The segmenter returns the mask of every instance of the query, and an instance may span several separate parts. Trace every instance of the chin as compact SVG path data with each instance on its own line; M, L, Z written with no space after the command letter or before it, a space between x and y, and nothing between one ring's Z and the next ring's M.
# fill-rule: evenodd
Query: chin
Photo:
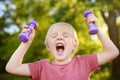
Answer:
M67 58L63 56L58 56L54 58L58 61L63 61Z

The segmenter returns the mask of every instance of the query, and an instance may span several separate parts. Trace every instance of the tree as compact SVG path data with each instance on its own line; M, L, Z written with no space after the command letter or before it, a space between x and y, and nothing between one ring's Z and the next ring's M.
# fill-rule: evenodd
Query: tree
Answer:
M120 26L117 22L117 19L120 15L120 4L119 0L109 1L109 2L108 4L108 0L104 0L103 4L104 2L102 9L100 10L103 18L108 27L108 31L110 38L118 48L120 52L120 42L119 44L120 38ZM119 56L113 61L112 66L112 76L117 78L117 77L119 78L115 80L119 80L120 73L120 69L118 64L120 64L120 56Z
M6 6L7 10L5 15L0 18L0 23L2 26L0 30L1 39L0 42L1 45L5 47L1 48L0 49L0 53L5 53L0 56L0 57L1 58L3 63L0 63L2 68L2 70L5 66L4 62L5 64L7 62L9 58L12 54L19 44L20 42L17 37L20 32L22 28L21 26L24 24L28 24L28 23L30 19L34 19L38 22L39 26L37 30L36 28L36 35L35 40L34 40L32 45L26 55L25 54L24 62L32 62L44 58L53 60L49 53L45 48L44 41L47 30L51 24L56 22L63 21L67 22L73 25L73 26L76 30L77 31L80 42L80 46L78 51L76 55L79 55L87 53L92 53L97 51L101 51L102 49L100 42L96 41L96 42L92 39L91 38L88 33L88 27L84 19L83 12L88 9L91 9L95 11L95 13L101 11L101 13L106 22L107 25L108 23L109 31L114 27L110 25L112 23L112 25L115 25L115 18L117 18L118 17L108 16L106 17L105 13L108 12L106 13L112 12L111 7L112 1L108 1L111 3L107 3L107 1L102 0L85 0L87 1L81 0L38 0L22 0L18 1L14 0L9 0L9 3L8 1ZM19 32L16 32L13 34L8 33L3 30L6 28L6 25L10 26L12 24L16 25L19 29ZM99 76L99 78L94 75L92 77L93 80L96 79L103 79L105 80L109 77L105 75L103 76L100 75L107 72L105 69L102 69L102 70L96 73L95 74ZM115 27L114 33L116 33L112 35L111 33L112 32L108 33L112 36L110 38L115 40L116 43L115 43L117 46L118 40L116 40L119 36L118 33L116 34L117 30L118 27ZM8 25L8 23L5 23L5 20L8 19L9 18L13 21ZM109 22L108 19L108 18L112 20L111 18L113 18L114 24L113 22ZM119 6L117 1L116 0L114 5ZM14 4L15 9L10 8L12 4L13 6ZM114 13L117 14L118 14L116 11L117 10L119 9L116 9ZM114 38L113 38L113 35L115 35L117 35ZM100 5L104 3L104 6ZM1 32L5 33L1 35ZM115 65L115 69L117 65ZM4 0L3 3L5 3ZM113 74L115 72L114 70ZM107 5L107 10L106 8ZM97 46L92 46L95 45ZM113 64L114 66L114 61ZM12 12L12 16L11 14Z

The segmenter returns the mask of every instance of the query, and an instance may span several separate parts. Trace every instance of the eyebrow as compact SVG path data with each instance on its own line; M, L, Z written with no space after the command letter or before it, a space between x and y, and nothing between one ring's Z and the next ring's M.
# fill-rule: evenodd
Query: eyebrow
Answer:
M71 34L67 32L63 32L62 35L71 35ZM54 32L50 34L50 36L59 34L56 32Z
M68 32L64 32L63 35L65 34L70 35Z
M52 33L49 35L56 35L58 33L56 32Z

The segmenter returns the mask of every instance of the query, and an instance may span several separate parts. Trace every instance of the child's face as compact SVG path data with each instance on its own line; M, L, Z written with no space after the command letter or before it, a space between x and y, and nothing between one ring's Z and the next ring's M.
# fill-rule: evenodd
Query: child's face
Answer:
M73 37L73 33L69 27L63 26L57 26L53 27L49 32L48 35L47 45L46 46L49 51L50 51L53 56L55 60L60 61L62 61L66 59L71 58L71 56L75 48L75 45Z

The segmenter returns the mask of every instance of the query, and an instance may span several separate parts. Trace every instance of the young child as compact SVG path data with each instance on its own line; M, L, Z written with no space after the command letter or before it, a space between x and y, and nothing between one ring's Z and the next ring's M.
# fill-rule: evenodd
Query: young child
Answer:
M50 62L46 60L43 60L37 61L33 63L22 63L23 58L26 52L34 39L35 33L34 29L32 29L32 32L29 37L30 38L28 42L24 43L22 42L20 45L11 57L6 66L6 71L13 74L25 76L30 76L31 80L90 80L90 73L99 69L99 66L104 64L114 59L119 55L119 51L118 50L111 40L105 36L105 34L99 29L99 31L97 34L102 44L104 49L103 52L95 53L97 54L92 54L81 56L77 56L73 58L74 55L76 50L79 45L79 43L76 32L70 24L63 22L60 22L53 24L49 29L46 36L45 44L48 51L50 51L51 55L53 56L54 60L53 62ZM99 28L98 22L98 19L93 15L95 14L90 14L86 20L89 24L89 22L94 22L97 27ZM22 32L26 32L29 30L25 27Z

